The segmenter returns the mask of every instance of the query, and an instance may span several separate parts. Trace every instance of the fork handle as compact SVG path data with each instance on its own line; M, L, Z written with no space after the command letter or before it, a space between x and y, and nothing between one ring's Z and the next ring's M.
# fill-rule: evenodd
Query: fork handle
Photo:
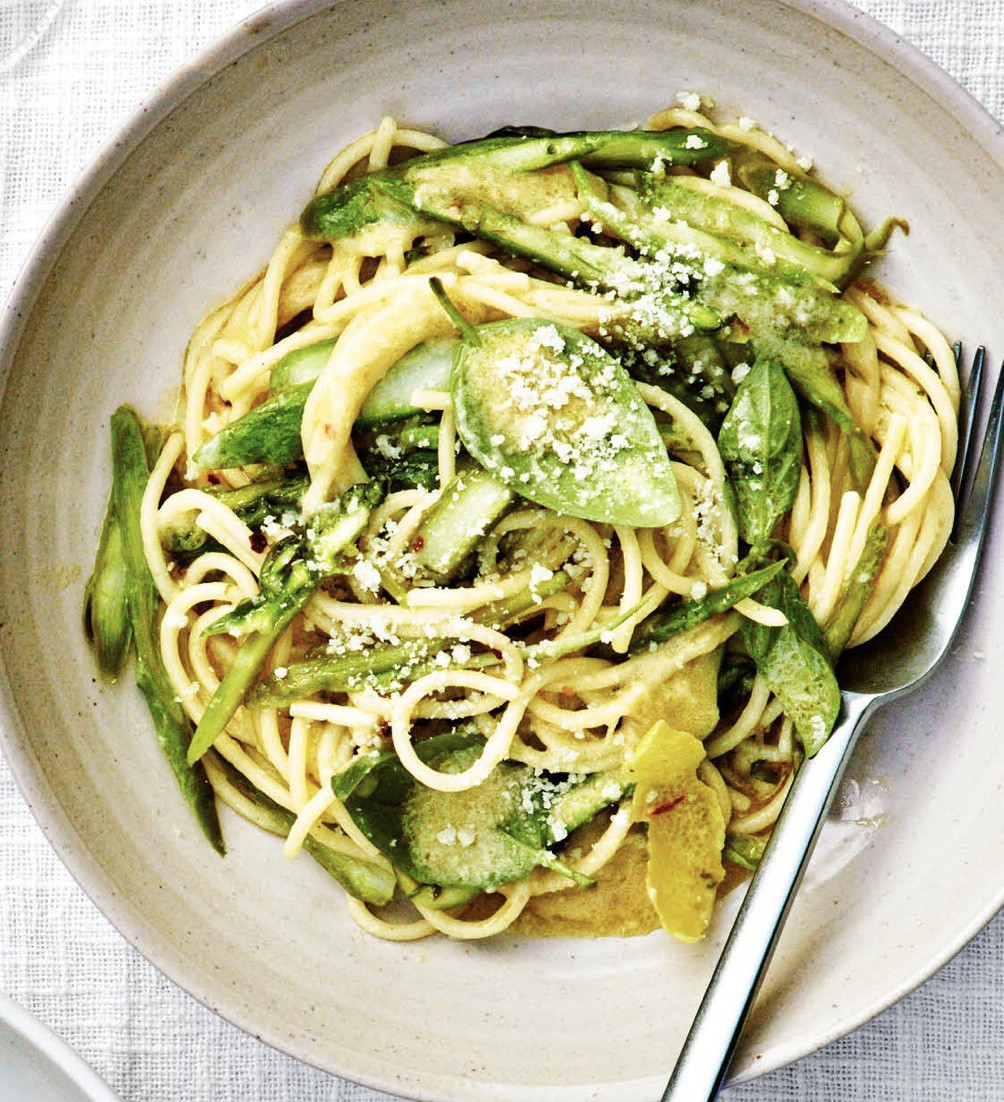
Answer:
M854 744L876 700L870 695L844 693L842 716L823 748L797 772L772 836L752 879L661 1102L711 1102L721 1089L754 1000Z

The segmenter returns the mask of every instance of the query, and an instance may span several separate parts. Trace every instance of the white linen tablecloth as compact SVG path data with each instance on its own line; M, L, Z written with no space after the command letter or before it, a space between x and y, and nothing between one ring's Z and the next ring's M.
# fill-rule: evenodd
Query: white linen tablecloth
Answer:
M336 1079L276 1052L221 1021L164 978L119 937L66 872L30 816L4 762L0 757L0 987L71 1043L125 1102L350 1102L379 1102L388 1096ZM0 299L5 297L38 234L72 183L132 114L175 69L261 5L255 0L65 0L32 47L13 63L0 61ZM1004 915L933 979L874 1021L814 1056L725 1093L730 1102L879 1102L983 1102L1004 1098ZM856 0L858 5L911 41L967 87L999 119L1004 119L1004 0ZM0 0L0 51L26 28L29 10L53 14L55 0Z

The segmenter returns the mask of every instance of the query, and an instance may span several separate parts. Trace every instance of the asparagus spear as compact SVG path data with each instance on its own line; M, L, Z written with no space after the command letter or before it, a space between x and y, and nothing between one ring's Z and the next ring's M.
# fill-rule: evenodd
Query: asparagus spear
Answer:
M128 596L129 583L123 534L113 498L110 494L103 520L95 564L85 588L83 606L83 620L85 635L95 654L101 672L113 681L120 674L130 654L132 635ZM138 419L140 432L146 456L147 470L153 466L163 445L164 434L160 426Z
M410 159L402 164L356 179L312 200L301 215L301 225L308 238L331 240L357 237L379 222L404 223L424 220L443 221L442 212L425 210L383 185L398 180L413 188L419 186L452 190L462 180L466 187L483 185L498 174L527 176L536 170L577 160L598 169L649 168L655 163L687 165L720 159L734 148L733 144L700 127L692 130L648 131L607 131L560 134L509 134L463 143ZM519 189L509 189L508 203L515 205L517 218L523 213ZM541 190L543 181L538 177L534 185Z
M796 236L773 225L765 219L741 206L687 186L676 178L668 177L661 180L643 180L641 190L650 204L664 210L668 221L680 220L716 239L720 247L726 243L737 249L735 256L746 266L763 268L768 263L764 256L780 258L831 283L843 285L858 263L864 250L860 233L853 247L849 243L841 252L806 243ZM810 191L836 199L831 193L814 182L798 180L785 191L784 206L777 209L789 216L801 209L793 203L796 195L807 197ZM838 200L839 210L843 211L843 200Z
M321 582L341 568L345 552L363 531L373 508L382 500L386 488L381 481L356 484L338 499L312 515L305 537L290 537L275 546L261 571L261 593L212 625L216 632L228 631L243 637L242 645L220 683L198 725L188 751L188 762L195 762L211 747L237 709L244 701L275 643Z
M864 607L871 595L885 559L889 533L883 525L877 523L869 531L862 553L852 574L842 588L832 615L824 627L823 632L831 659L835 663L846 646Z
M235 489L218 489L207 486L207 492L221 501L252 529L262 526L267 517L280 517L289 512L299 513L300 502L309 484L309 478L301 472L290 473L280 472ZM186 524L162 532L162 540L169 551L179 555L201 553L210 541L206 531L195 524Z
M412 638L399 643L377 643L363 652L313 655L288 667L281 678L274 675L262 679L251 695L252 703L276 706L322 691L349 692L369 688L386 687L419 677L437 667L436 656L455 644L453 638ZM566 587L572 581L567 573L559 570L533 588L488 605L470 616L475 622L497 627ZM492 651L470 655L463 668L480 668L498 663L500 659ZM460 664L451 660L451 667Z
M857 485L867 485L875 460L875 449L851 413L822 343L862 340L867 329L867 321L857 309L820 286L797 281L789 275L772 276L719 261L712 275L704 267L695 296L723 316L736 316L758 354L780 361L794 389L809 403L831 418L847 437L853 476ZM598 195L589 177L580 167L572 166L586 208L609 229L640 250L656 255L674 244L675 223L663 218L659 206L648 209L640 201L629 215Z
M158 593L145 559L140 521L141 500L149 477L149 471L143 424L132 410L124 406L115 411L111 421L113 464L112 506L121 541L121 576L128 589L128 605L131 633L136 649L136 679L152 715L161 746L187 800L195 813L202 831L218 852L225 852L212 789L203 768L185 757L193 735L191 722L177 698L161 657L158 640Z
M656 612L640 625L630 648L632 653L656 647L675 635L694 627L716 615L727 611L740 601L755 594L777 575L786 565L785 560L781 560L744 575L739 575L723 585L710 590L702 597L683 601L670 610Z
M94 568L85 587L83 614L85 635L94 652L101 672L114 681L120 674L129 656L132 640L132 634L128 596L128 574L122 529L111 500L105 511Z
M214 435L194 453L193 462L202 469L225 469L259 463L282 465L293 462L302 457L301 427L304 406L314 383L306 382L280 391Z

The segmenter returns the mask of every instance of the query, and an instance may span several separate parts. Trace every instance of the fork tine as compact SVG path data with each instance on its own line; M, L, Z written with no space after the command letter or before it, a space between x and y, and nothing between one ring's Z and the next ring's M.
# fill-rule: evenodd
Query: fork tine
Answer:
M965 502L960 508L955 527L959 540L971 546L973 551L978 554L988 527L988 519L1000 465L1002 437L1004 437L1004 364L997 378L989 412L980 455ZM966 467L971 466L973 449L971 445L972 431L966 431L970 439Z
M972 465L974 461L972 447L974 426L977 423L985 363L985 348L981 345L976 351L970 370L964 398L959 415L959 437L958 452L954 469L950 481L954 499L959 502L970 478ZM957 363L961 354L961 347L958 343L955 347ZM958 521L953 528L952 538L955 539L958 533Z

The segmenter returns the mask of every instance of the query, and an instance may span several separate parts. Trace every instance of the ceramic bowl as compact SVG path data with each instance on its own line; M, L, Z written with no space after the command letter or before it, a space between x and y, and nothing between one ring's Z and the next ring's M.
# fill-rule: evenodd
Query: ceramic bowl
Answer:
M0 1102L25 1102L28 1098L35 1102L117 1102L116 1098L79 1055L56 1034L27 1010L0 993Z
M131 123L82 180L41 242L3 315L0 424L0 632L4 748L32 810L71 871L122 934L178 985L245 1030L319 1067L392 1093L445 1102L629 1102L658 1097L734 912L738 893L727 896L707 940L688 948L658 934L635 940L386 944L359 933L346 914L342 896L310 862L285 862L274 840L227 816L228 857L222 860L202 841L162 759L141 699L129 680L111 688L98 682L80 629L80 603L109 483L107 418L123 400L154 416L168 414L187 338L200 317L261 268L285 226L295 219L332 151L388 114L459 140L514 122L566 129L631 126L688 90L715 96L721 112L748 115L810 157L870 225L893 213L912 226L881 263L880 276L957 338L987 342L993 363L1004 353L1004 319L993 300L1004 264L1002 148L997 125L951 81L892 34L849 6L823 0L592 0L588 3L301 0L267 8L178 75ZM734 1070L742 1078L792 1060L851 1030L931 974L999 909L1004 883L1004 748L992 710L995 673L1004 657L1004 568L994 532L972 615L951 660L925 691L882 715L860 747L786 930Z

